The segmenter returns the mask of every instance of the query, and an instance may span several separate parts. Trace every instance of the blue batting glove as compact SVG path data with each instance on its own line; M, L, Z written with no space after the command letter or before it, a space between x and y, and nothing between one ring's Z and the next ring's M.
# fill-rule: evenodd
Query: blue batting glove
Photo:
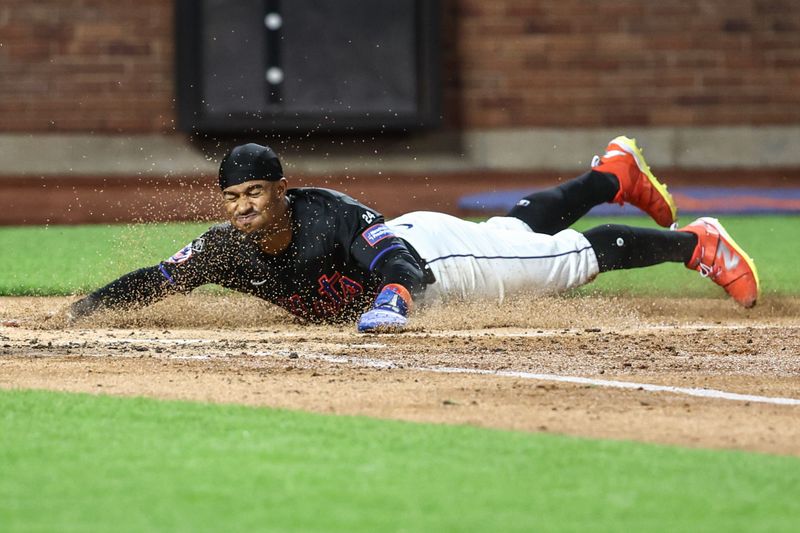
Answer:
M384 330L396 331L404 329L407 323L407 315L410 308L411 298L406 288L397 284L389 284L384 287L377 297L371 310L361 316L357 326L359 332L374 332Z

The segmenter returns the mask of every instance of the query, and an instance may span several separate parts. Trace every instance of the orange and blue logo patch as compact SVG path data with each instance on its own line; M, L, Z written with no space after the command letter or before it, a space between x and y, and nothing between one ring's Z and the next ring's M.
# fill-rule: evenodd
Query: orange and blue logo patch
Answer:
M182 263L186 261L191 257L193 252L191 244L188 244L165 261L166 263L177 264Z

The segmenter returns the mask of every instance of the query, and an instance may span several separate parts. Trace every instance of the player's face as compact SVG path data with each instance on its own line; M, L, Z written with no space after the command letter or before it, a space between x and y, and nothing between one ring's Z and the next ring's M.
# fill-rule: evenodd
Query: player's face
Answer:
M258 180L248 181L238 185L231 186L223 190L223 199L224 205L232 224L238 229L246 233L251 233L261 230L269 231L280 229L280 225L285 222L285 205L286 179L273 182Z

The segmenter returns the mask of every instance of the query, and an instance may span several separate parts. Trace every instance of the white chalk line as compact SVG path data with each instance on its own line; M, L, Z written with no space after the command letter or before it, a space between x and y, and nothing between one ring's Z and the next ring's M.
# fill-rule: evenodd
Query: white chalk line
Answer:
M304 358L310 358L337 364L350 364L354 366L369 368L396 368L410 371L445 374L460 374L483 375L497 377L508 377L541 381L559 382L613 388L642 390L650 392L664 392L706 398L780 405L800 405L800 399L744 394L712 389L679 387L653 384L591 378L554 374L504 370L493 370L455 367L440 367L406 366L390 360L383 360L364 358L354 358L314 354L303 354ZM247 355L262 356L285 356L274 352L252 352Z

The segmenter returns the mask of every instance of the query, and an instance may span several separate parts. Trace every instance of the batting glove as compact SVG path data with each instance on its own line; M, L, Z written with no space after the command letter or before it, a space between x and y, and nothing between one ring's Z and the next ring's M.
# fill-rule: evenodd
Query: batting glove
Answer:
M411 296L406 288L398 284L389 284L384 287L375 300L372 309L361 316L357 326L359 332L400 331L407 325L407 316L412 304Z

